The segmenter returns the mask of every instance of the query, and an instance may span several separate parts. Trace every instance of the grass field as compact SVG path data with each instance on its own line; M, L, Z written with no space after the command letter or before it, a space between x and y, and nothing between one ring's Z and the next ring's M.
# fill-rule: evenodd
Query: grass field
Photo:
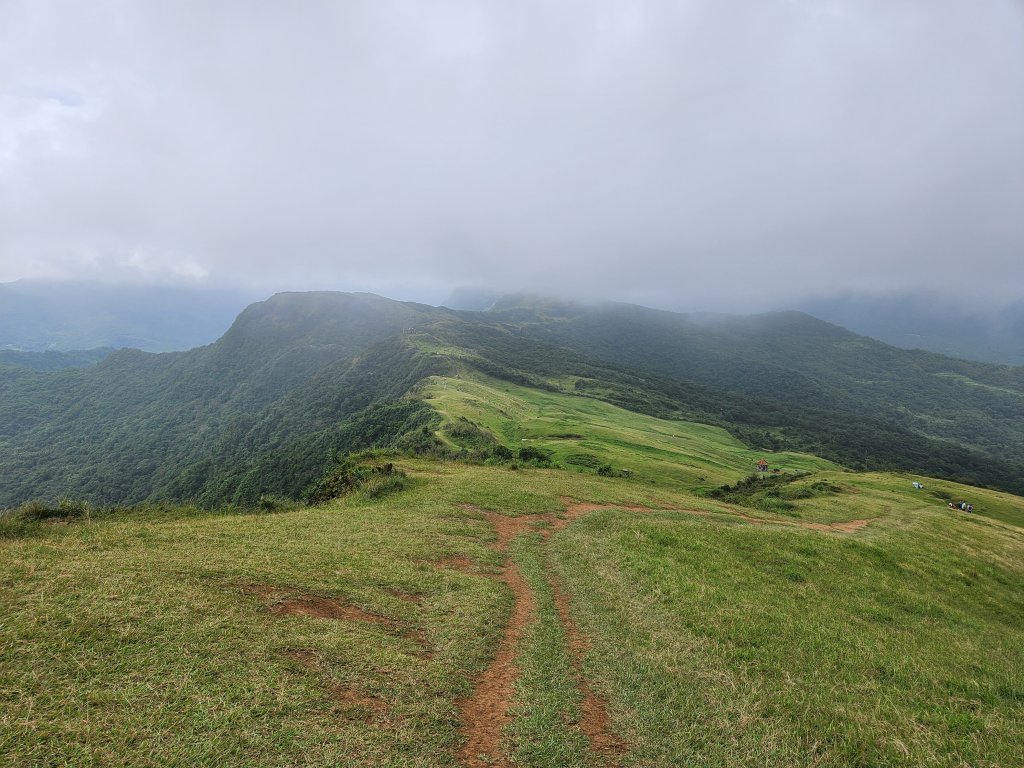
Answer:
M478 376L459 378L430 377L423 391L426 400L449 421L463 417L483 427L514 450L526 445L550 449L555 462L571 470L583 471L596 465L609 464L617 470L628 469L637 480L646 485L688 490L730 482L755 471L758 459L765 458L771 467L790 472L822 470L836 467L832 463L813 456L788 452L770 453L752 451L720 428L691 422L669 421L638 414L595 399L562 393L532 389Z
M0 522L0 766L599 766L1019 766L1024 745L1024 500L933 480L914 490L909 476L850 473L811 456L766 455L775 467L814 472L786 486L786 508L746 506L693 493L694 489L737 482L759 457L716 428L648 419L593 400L479 381L433 379L427 395L446 419L471 418L511 446L525 441L551 449L560 470L401 459L410 488L376 501L357 495L322 506L268 514L233 514L162 508L19 526ZM467 755L483 679L505 680L510 690L485 702L502 714L495 743ZM565 459L582 452L633 474L607 478ZM945 497L971 499L976 515L946 508ZM506 669L494 665L504 646L512 648Z

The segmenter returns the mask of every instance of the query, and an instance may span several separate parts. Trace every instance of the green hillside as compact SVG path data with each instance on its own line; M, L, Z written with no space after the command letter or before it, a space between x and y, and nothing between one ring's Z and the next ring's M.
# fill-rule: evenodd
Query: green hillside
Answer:
M458 446L471 448L480 435L466 426L475 427L520 451L524 447L547 453L553 462L570 470L594 472L605 465L653 486L681 489L711 487L734 481L755 471L758 459L765 458L773 468L791 473L836 468L831 462L792 452L769 453L752 451L720 428L690 422L672 421L636 414L602 401L523 387L491 379L434 378L427 382L422 391L427 403L440 412L444 420L440 434Z
M488 314L505 317L533 337L570 348L589 357L692 382L711 388L789 403L880 418L923 435L944 439L1017 461L1024 459L1024 368L969 362L926 352L898 349L793 311L746 317L678 314L629 305L583 305L507 298Z
M654 370L630 368L539 339L525 315L453 312L366 296L285 294L249 308L219 342L184 354L115 353L92 368L49 372L0 366L0 486L5 504L50 497L0 512L0 765L209 766L643 766L1017 766L1024 746L1024 498L948 480L959 475L1012 486L1014 465L880 418L708 386ZM952 368L938 378L969 377L968 391L1014 393L1013 384Z
M75 496L99 503L118 503L167 498L218 501L232 493L232 477L266 453L339 423L377 400L403 395L403 378L417 371L412 349L389 347L387 339L438 310L374 297L327 294L281 294L247 309L218 343L182 353L151 354L133 350L116 351L93 368L46 373L18 368L0 368L0 506L35 497ZM322 471L324 458L320 456L312 476Z
M266 494L298 499L321 476L335 455L377 446L443 455L453 442L434 435L436 417L418 393L426 377L464 371L496 381L603 401L635 413L722 428L753 452L808 452L855 470L903 470L1024 494L1024 404L1019 369L1004 369L896 350L794 313L771 318L697 319L635 307L584 308L556 303L507 301L487 312L457 312L362 294L281 294L247 308L218 342L186 352L157 354L121 349L90 368L47 371L0 365L0 506L67 496L107 505L170 500L212 506L227 503L254 505Z
M643 417L594 400L479 379L434 377L422 392L441 418L441 436L467 420L509 440L550 450L559 462L584 453L634 470L630 476L603 477L586 464L557 469L383 456L364 462L395 462L407 474L403 489L381 497L364 490L323 505L237 514L158 505L119 511L65 507L70 517L46 518L34 507L0 517L0 763L13 765L202 766L468 766L501 765L545 766L1015 766L1024 745L1024 499L930 480L916 490L907 476L843 471L808 455L771 455L791 476L778 497L713 499L702 488L743 476L756 455L720 429ZM971 499L975 515L948 509L945 497Z

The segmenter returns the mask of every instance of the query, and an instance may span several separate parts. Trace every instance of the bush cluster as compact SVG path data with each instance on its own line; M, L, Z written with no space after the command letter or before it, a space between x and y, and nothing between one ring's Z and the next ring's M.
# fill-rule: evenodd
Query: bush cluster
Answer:
M321 504L336 498L361 491L367 498L376 499L408 487L408 479L405 473L389 462L384 464L371 466L357 463L352 457L344 457L304 494L305 501L311 504Z

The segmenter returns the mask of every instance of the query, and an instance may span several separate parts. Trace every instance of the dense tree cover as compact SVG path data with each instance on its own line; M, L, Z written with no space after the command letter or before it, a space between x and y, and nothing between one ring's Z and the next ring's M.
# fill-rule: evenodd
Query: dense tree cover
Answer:
M752 447L809 451L854 468L903 469L1024 493L1024 372L892 349L794 313L755 319L699 319L631 307L581 308L573 305L505 302L487 313L457 312L356 294L281 294L246 309L218 343L183 353L151 354L130 350L115 352L93 367L50 372L0 365L0 506L65 494L103 504L159 500L251 504L268 494L298 498L328 469L335 456L376 446L419 452L446 450L436 434L438 415L415 397L417 383L430 374L453 375L468 365L484 374L529 386L570 391L652 415L705 422L724 427ZM493 452L490 438L458 423L448 430L448 441Z
M950 441L1005 461L1024 462L1024 368L964 361L926 352L896 349L795 311L747 317L686 315L627 305L586 306L565 303L507 299L487 315L506 318L522 334L574 350L588 358L698 384L713 390L832 412L844 412L890 423L915 433Z
M231 479L259 464L265 454L281 451L286 455L307 452L321 440L326 454L335 439L320 433L345 434L344 421L376 402L397 399L435 363L391 337L429 316L429 309L380 299L327 294L284 294L248 308L218 343L184 353L149 354L133 350L117 351L93 368L46 373L20 368L0 368L0 505L10 505L32 497L77 496L102 504L131 503L147 499L226 500L239 490ZM274 478L270 486L294 485Z
M71 368L84 368L94 365L109 355L114 349L106 347L100 347L88 350L80 350L65 352L54 351L32 352L0 349L0 366L14 366L43 371L53 371Z

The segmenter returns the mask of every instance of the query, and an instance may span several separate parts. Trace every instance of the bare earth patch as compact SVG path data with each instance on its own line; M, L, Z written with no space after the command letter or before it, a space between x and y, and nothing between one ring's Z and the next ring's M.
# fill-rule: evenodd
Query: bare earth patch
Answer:
M381 625L393 629L402 630L402 626L392 619L367 612L349 603L344 598L334 598L305 594L293 596L288 591L268 585L255 584L243 586L242 590L249 594L255 595L267 602L267 611L276 616L302 616L327 619L356 621Z
M396 620L366 611L339 597L327 597L308 594L297 594L284 588L260 584L249 584L241 587L243 592L260 597L264 602L267 611L275 616L302 616L311 618L350 621L373 624L384 628L394 634L410 639L422 647L419 655L424 658L431 658L433 653L429 650L426 637L421 630L408 627ZM421 597L391 589L391 594L408 602L419 603Z
M310 596L301 598L283 599L270 605L269 609L272 614L279 616L304 616L318 618L355 621L378 624L391 627L397 626L395 622L384 617L369 613L338 599Z

